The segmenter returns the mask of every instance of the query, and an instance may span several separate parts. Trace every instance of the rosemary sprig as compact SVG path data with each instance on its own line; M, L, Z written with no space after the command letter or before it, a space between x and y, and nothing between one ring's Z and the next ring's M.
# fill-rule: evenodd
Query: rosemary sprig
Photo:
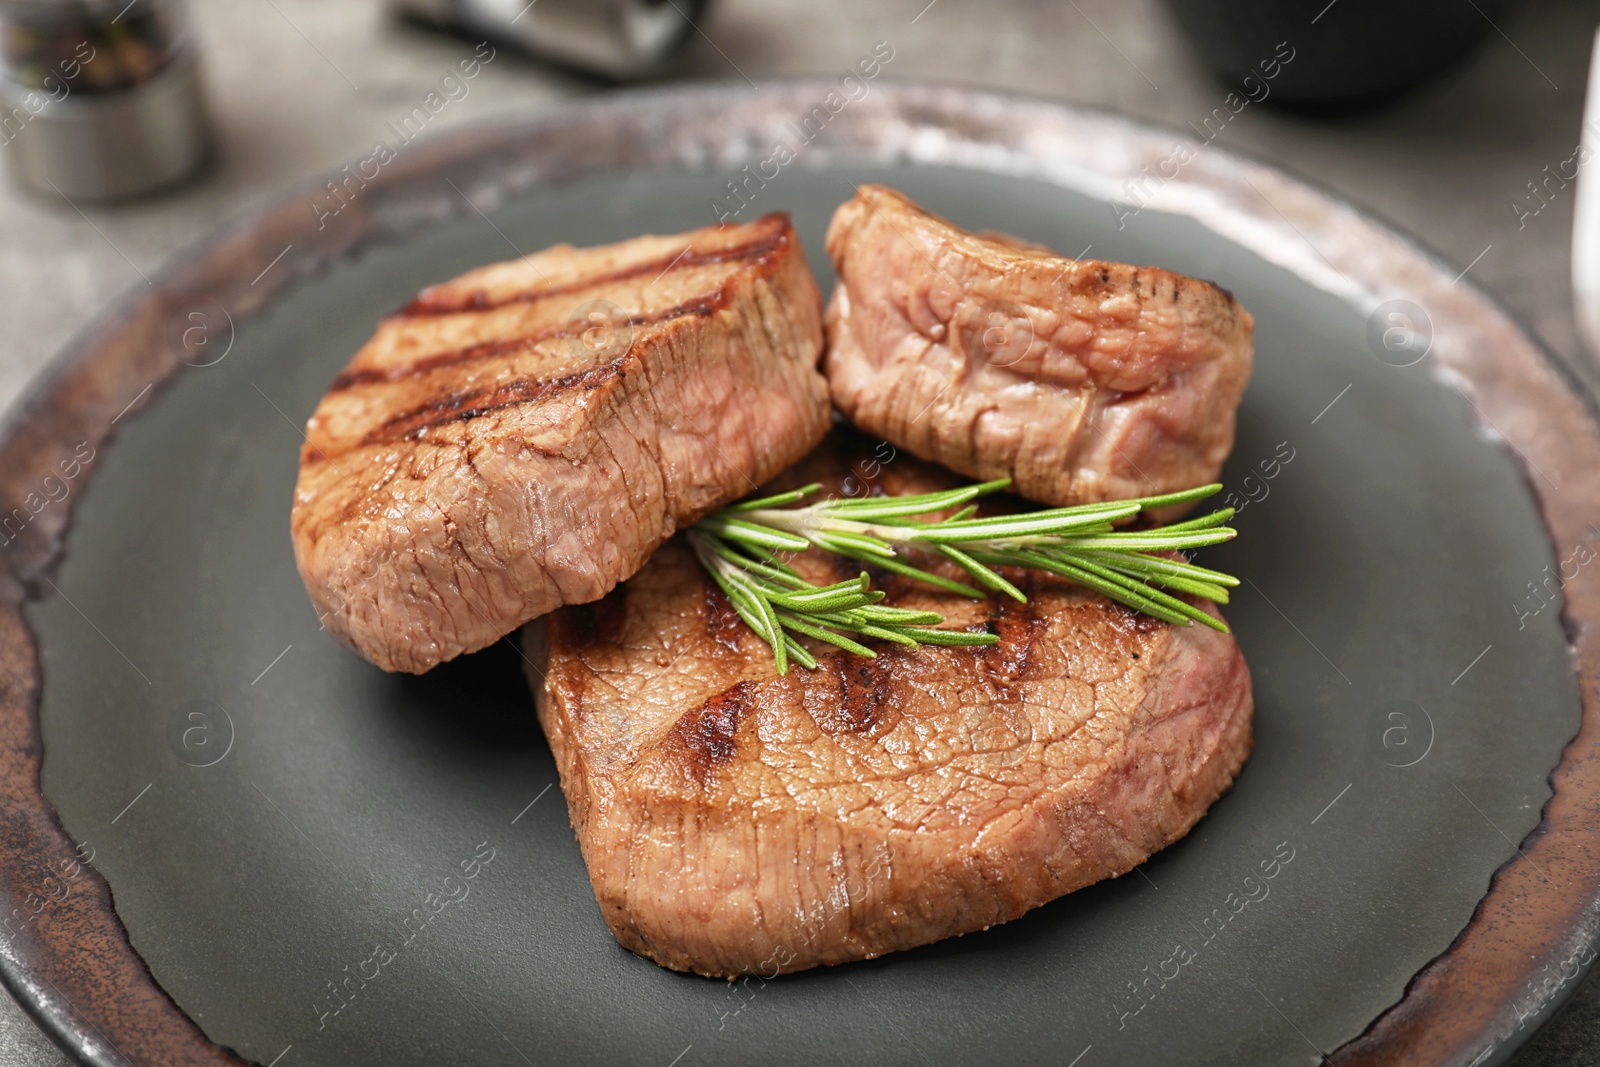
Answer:
M1198 622L1227 633L1227 626L1174 592L1225 604L1237 578L1165 555L1232 539L1232 507L1158 529L1123 531L1114 526L1147 510L1196 501L1219 492L1220 483L1153 497L978 518L973 500L1007 487L1007 478L941 492L825 501L793 507L819 489L818 484L734 505L698 522L687 534L694 551L741 618L773 648L780 674L791 660L813 669L817 662L794 637L808 636L865 657L876 653L847 634L902 644L987 645L999 640L992 634L940 629L941 614L886 607L864 571L856 579L820 587L808 582L776 554L821 549L975 599L993 591L1025 602L1026 596L994 568L1019 567L1045 571L1081 584L1133 609L1174 624ZM972 585L919 568L903 558L913 551L952 561L970 576ZM929 521L922 517L957 508L950 518Z

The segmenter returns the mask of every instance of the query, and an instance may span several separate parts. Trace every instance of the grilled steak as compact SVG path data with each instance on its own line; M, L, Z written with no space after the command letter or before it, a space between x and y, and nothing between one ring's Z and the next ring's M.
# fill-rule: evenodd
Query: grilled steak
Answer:
M620 944L669 968L714 976L783 972L865 958L1002 923L1072 890L1128 871L1185 834L1232 782L1251 748L1249 673L1235 639L1205 627L1171 627L1043 574L1007 572L1030 596L1026 606L999 599L976 602L881 575L890 603L945 612L948 626L991 629L1002 642L989 648L882 647L873 661L807 642L820 667L777 676L768 647L746 628L679 540L666 544L639 573L597 604L563 609L523 632L540 718L551 744L598 903ZM874 467L856 442L834 437L776 487L820 480L833 491L857 490ZM952 480L908 457L883 470L881 486L894 493L946 488ZM794 561L814 581L841 581L854 566L813 552Z
M1012 477L1018 493L1054 506L1153 495L1212 482L1233 445L1235 413L1251 369L1253 319L1228 293L1208 283L1152 268L1069 258L1001 236L970 234L922 210L894 189L865 186L833 215L826 242L840 279L827 313L829 344L825 367L835 405L858 426L907 450L977 478Z
M384 669L417 672L494 641L528 620L561 605L595 600L632 573L675 529L748 492L812 448L831 424L826 385L816 366L822 340L820 295L786 215L770 215L756 222L587 249L557 246L515 261L485 267L426 290L382 325L335 381L309 421L292 512L292 531L300 573L326 626Z

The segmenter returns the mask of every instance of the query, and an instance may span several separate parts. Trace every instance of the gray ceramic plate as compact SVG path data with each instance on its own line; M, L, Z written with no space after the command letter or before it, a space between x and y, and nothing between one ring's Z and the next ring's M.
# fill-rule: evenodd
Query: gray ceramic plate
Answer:
M1600 445L1583 401L1500 310L1414 246L1303 183L1209 147L1175 167L1174 135L1054 104L884 83L830 116L824 83L615 96L532 121L408 148L320 229L311 188L201 247L85 333L9 422L0 459L0 498L25 508L4 555L0 880L11 903L3 971L11 987L83 1061L438 1064L1171 1063L1497 1063L1568 992L1591 955L1600 860L1588 846L1600 793L1592 722L1594 593L1571 581L1562 606L1553 590L1589 562ZM825 221L859 181L889 182L964 226L1005 231L1076 254L1159 265L1226 284L1257 317L1257 366L1226 477L1241 537L1209 559L1246 579L1229 613L1255 674L1258 746L1240 781L1188 837L1129 876L1076 893L1003 927L879 960L736 986L669 973L616 947L597 912L514 649L505 644L420 678L385 676L322 634L295 572L286 522L303 419L376 320L426 283L562 240L583 244L699 226L737 207L725 184L747 164L767 177L741 215L789 209L822 279ZM787 165L766 164L780 142L798 151ZM408 944L402 922L427 918Z

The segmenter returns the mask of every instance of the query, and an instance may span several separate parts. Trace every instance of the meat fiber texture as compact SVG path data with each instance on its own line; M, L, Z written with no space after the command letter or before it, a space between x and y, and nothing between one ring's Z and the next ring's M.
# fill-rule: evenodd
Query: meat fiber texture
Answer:
M742 623L679 538L663 547L639 573L597 604L562 609L523 632L530 677L599 907L620 944L669 968L710 976L769 975L872 957L1003 923L1075 889L1127 872L1186 833L1231 785L1251 747L1252 694L1248 669L1234 637L1205 627L1167 625L1045 574L1007 570L1029 600L972 600L882 574L889 604L941 611L949 626L996 633L1001 643L985 648L877 646L877 659L861 658L806 640L820 667L777 675L770 649ZM825 492L921 492L953 485L951 477L904 456L880 468L860 440L839 433L773 488L823 481ZM852 577L859 564L809 552L793 564L818 583Z
M832 423L826 384L817 367L822 339L820 295L786 215L770 215L757 221L586 249L563 245L474 271L426 291L385 321L335 381L307 424L291 521L297 563L315 608L329 630L383 669L417 673L498 640L525 622L561 605L594 601L635 571L672 532L750 491L814 447Z
M979 479L1010 477L1018 494L1056 506L1162 494L1213 482L1233 445L1236 414L1252 365L1253 319L1229 293L1217 286L1155 268L1073 259L1004 236L970 233L924 211L894 189L868 185L835 211L826 244L840 278L826 315L829 343L825 366L835 405L857 426L915 454Z

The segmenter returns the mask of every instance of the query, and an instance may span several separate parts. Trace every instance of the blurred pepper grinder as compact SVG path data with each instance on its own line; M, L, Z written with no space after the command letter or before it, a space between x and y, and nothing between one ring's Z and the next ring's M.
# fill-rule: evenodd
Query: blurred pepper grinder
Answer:
M210 140L194 46L181 0L0 0L0 154L14 179L44 194L61 194L73 200L109 200L139 195L174 183L194 172L206 158Z

